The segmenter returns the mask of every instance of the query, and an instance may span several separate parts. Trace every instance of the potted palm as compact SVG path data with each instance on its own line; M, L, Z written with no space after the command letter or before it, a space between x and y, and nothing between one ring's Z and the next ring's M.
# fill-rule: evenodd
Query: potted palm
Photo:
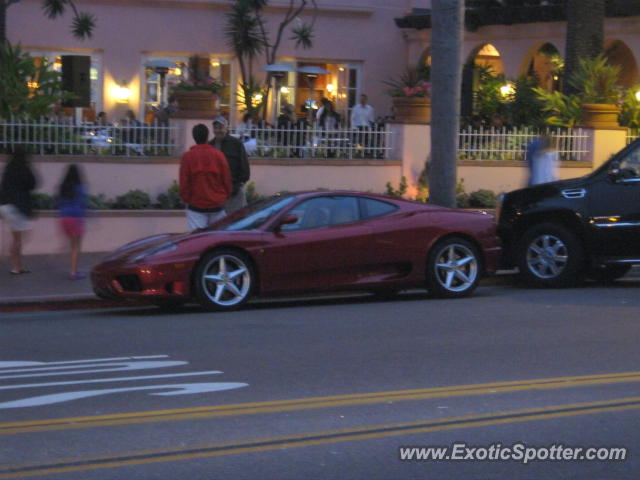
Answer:
M607 64L606 59L601 55L592 59L584 59L580 61L580 68L570 80L571 84L581 92L579 96L582 103L582 118L580 123L582 126L602 128L603 127L619 127L619 116L621 109L619 105L621 92L617 83L620 72L620 66Z
M430 93L431 85L428 80L428 74L415 68L409 68L396 80L385 81L384 83L392 88L388 89L388 93L392 98L395 115L395 120L402 123L429 123L431 114L430 97Z
M178 110L174 116L180 118L214 118L217 114L217 110L219 99L219 94L224 87L224 83L209 76L209 58L194 56L189 58L188 74L187 78L182 80L171 88L171 94L176 100Z

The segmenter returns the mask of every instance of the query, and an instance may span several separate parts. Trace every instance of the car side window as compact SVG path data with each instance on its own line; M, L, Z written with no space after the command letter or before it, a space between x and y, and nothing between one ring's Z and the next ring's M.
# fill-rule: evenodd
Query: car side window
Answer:
M294 214L298 217L298 221L293 224L281 226L281 231L291 231L313 229L353 222L359 220L358 202L356 197L337 196L335 197L322 197L310 199L302 202L291 209L289 213Z
M398 209L396 206L386 202L369 198L362 198L361 200L363 208L363 218L371 218L383 216L393 212Z
M620 169L621 173L624 178L640 178L640 145L630 152L626 154L624 158L620 162Z

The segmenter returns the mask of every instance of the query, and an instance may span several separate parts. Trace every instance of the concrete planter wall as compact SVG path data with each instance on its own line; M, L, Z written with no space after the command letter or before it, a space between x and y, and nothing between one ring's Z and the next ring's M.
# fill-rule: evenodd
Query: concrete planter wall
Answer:
M583 104L582 107L583 113L583 117L581 122L581 126L596 128L612 128L620 127L618 119L621 109L619 106L611 104Z
M85 252L101 252L110 251L136 239L160 233L177 232L187 231L185 216L183 211L166 211L150 210L128 211L91 211L86 219L86 231L81 248ZM51 254L64 253L68 251L68 241L61 233L56 211L40 211L32 223L33 229L28 233L24 246L24 254ZM0 221L0 252L7 256L10 243L10 232L5 222Z

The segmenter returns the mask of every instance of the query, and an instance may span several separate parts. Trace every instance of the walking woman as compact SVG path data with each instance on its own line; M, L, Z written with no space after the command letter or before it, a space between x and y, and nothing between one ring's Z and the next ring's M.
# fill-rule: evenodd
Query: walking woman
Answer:
M78 263L81 246L81 242L84 232L84 220L86 204L86 194L85 185L80 171L77 165L72 164L68 166L64 179L59 187L58 195L59 207L60 223L62 231L69 240L71 251L71 258L70 279L75 280L84 279L86 275L78 271Z
M31 229L29 220L33 215L33 203L30 192L36 188L36 179L30 167L28 160L28 155L24 147L16 146L12 157L5 167L0 184L0 215L7 223L12 233L12 240L10 248L11 274L16 275L29 273L29 270L25 269L22 262L22 248L25 232Z

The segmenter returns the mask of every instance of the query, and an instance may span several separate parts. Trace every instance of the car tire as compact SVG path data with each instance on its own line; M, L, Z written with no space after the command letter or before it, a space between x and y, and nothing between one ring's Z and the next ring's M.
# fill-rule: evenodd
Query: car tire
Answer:
M194 277L194 288L196 297L201 305L210 310L232 310L238 308L249 300L253 290L255 276L250 262L247 256L234 250L221 249L206 254L197 265Z
M627 274L631 268L631 265L619 264L613 264L611 265L605 265L600 268L595 268L589 271L587 275L590 279L603 284L611 283Z
M538 287L567 287L579 283L582 279L584 267L583 262L583 248L576 235L568 229L553 223L544 223L533 226L525 232L519 244L516 254L516 260L521 279L528 285Z
M470 241L457 237L449 237L438 242L429 252L426 270L426 285L431 295L442 298L456 298L468 296L477 288L481 273L481 260L477 249Z

